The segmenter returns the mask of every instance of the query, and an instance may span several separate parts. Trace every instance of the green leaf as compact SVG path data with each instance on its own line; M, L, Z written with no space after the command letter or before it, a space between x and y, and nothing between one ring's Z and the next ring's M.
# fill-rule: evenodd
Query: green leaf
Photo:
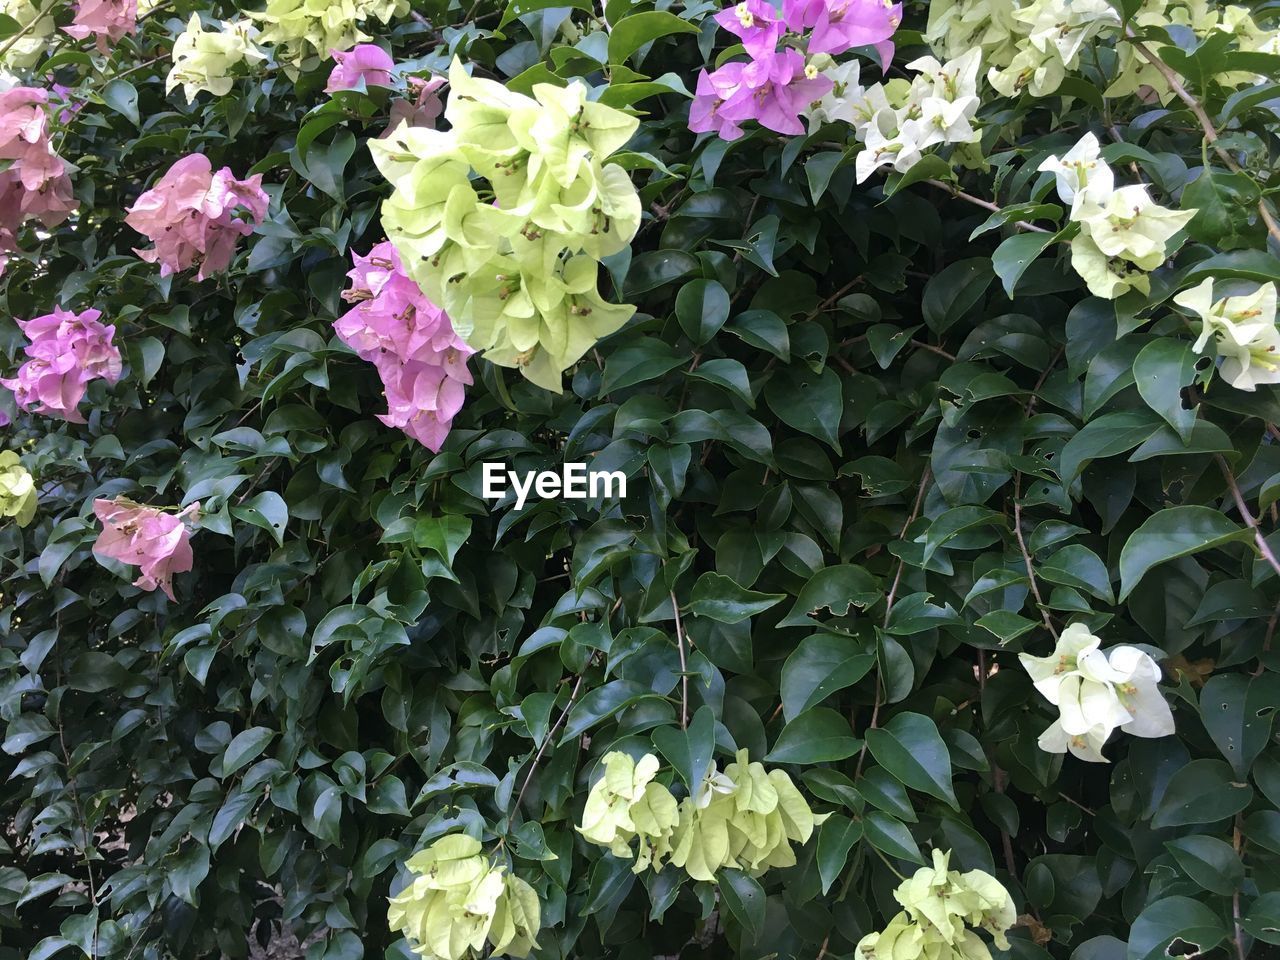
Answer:
M1184 948L1187 955L1208 953L1227 936L1223 923L1215 912L1200 902L1184 896L1173 896L1157 900L1147 906L1134 921L1130 932L1126 960L1166 960L1169 955L1166 950L1175 939L1181 940L1179 955Z
M740 313L726 328L749 345L768 352L785 363L790 363L790 341L787 326L777 314L769 310L755 309Z
M959 805L952 786L952 772L949 752L934 722L928 717L914 713L906 712L895 715L884 727L868 729L865 736L868 748L879 764L888 772L905 785L945 801L954 809L959 810Z
M928 280L925 286L921 305L924 320L935 333L941 334L961 319L964 314L981 300L994 277L991 259L978 257L961 260L948 265Z
M1134 362L1133 373L1139 393L1150 408L1163 417L1178 433L1184 442L1188 440L1197 416L1196 408L1186 408L1183 403L1182 390L1193 382L1196 376L1195 365L1197 358L1188 341L1160 338L1149 343L1139 352Z
M589 0L509 0L498 25L500 31L513 21L529 13L554 7L569 7L590 12L594 9Z
M1195 835L1167 841L1165 845L1183 870L1199 885L1210 892L1223 896L1229 896L1238 890L1244 879L1244 867L1231 845L1219 839L1207 836Z
M606 361L601 383L601 393L605 394L658 378L685 362L689 358L684 355L677 355L671 346L656 339L647 339L627 345L613 352Z
M862 822L851 819L843 814L834 813L819 828L816 856L823 895L827 893L843 871L851 848L862 838L863 832Z
M661 699L651 688L630 680L617 679L591 690L581 698L573 708L564 727L560 742L565 743L571 741L587 730L606 719L612 717L624 709L646 699Z
M698 279L685 284L677 295L675 303L676 316L683 330L696 345L702 345L711 339L727 321L730 309L730 299L723 286L715 280Z
M1119 599L1123 602L1151 568L1173 559L1221 546L1228 543L1251 539L1251 532L1227 519L1220 511L1206 506L1190 505L1163 509L1151 516L1129 536L1120 554L1119 566L1121 579Z
M767 610L783 599L784 594L768 594L745 589L728 577L709 571L701 575L693 588L688 608L693 614L727 624L736 623Z
M758 941L764 928L766 908L766 899L763 889L757 880L739 870L727 869L720 872L718 878L721 882L718 889L730 913L744 928L748 936L746 942L751 943Z
M968 505L947 510L934 519L925 533L918 541L924 544L921 565L926 566L940 548L955 538L978 527L989 525L1003 525L1005 521L1003 515L984 507Z
M1107 414L1092 420L1067 441L1059 455L1057 469L1064 486L1071 484L1092 460L1112 456L1128 451L1150 437L1159 427L1162 420L1150 412L1138 410Z
M813 764L840 760L857 753L862 742L853 736L849 722L840 714L828 708L815 707L787 723L765 759L773 763Z
M283 539L289 516L288 508L283 498L275 491L267 491L258 494L240 506L231 508L232 515L238 519L243 520L270 533L278 546L283 545Z
M701 785L714 754L715 746L715 716L710 707L705 705L697 709L686 730L669 726L659 727L653 734L654 744L683 780L692 795Z
M1012 300L1018 281L1033 261L1051 244L1057 240L1057 235L1053 233L1028 232L1016 234L1003 240L993 253L991 261L994 272L1000 279L1007 296Z
M1114 596L1110 581L1110 576L1105 564L1093 551L1079 544L1070 544L1057 551L1045 561L1036 565L1035 572L1042 578L1051 582L1079 589L1109 604L1114 603Z
M876 848L887 855L925 866L925 860L921 855L915 840L906 826L894 817L877 810L868 812L862 821L865 839Z
M1221 248L1242 245L1248 241L1243 238L1241 228L1256 211L1260 196L1258 186L1245 174L1228 172L1205 167L1199 176L1183 189L1180 204L1183 210L1196 209L1197 213L1186 226L1187 235L1197 241Z
M108 106L128 119L137 127L141 123L138 105L138 92L132 83L120 78L116 78L108 81L102 90L101 97Z
M840 376L828 366L819 373L788 366L768 381L764 393L769 408L786 424L829 444L836 452L840 453L838 434L843 404Z
M755 403L747 370L740 361L728 358L719 358L706 361L690 372L689 376L694 379L702 380L719 385L744 402L748 408L754 409Z
M1152 827L1156 829L1193 824L1211 824L1228 818L1247 807L1254 793L1247 784L1234 781L1229 766L1221 760L1201 759L1189 762L1174 773L1151 821Z
M614 24L608 43L608 59L610 64L622 64L644 45L660 37L678 33L698 33L698 28L693 24L665 11L650 11L631 15Z
M882 594L878 581L862 567L850 564L842 564L824 568L813 575L800 590L795 603L788 615L779 622L779 627L815 625L816 617L825 610L833 617L849 616L854 607L865 609L875 603Z
M220 763L221 771L220 775L224 780L259 756L275 736L275 731L265 727L257 726L248 728L235 736L227 746L221 757Z
M1221 673L1210 678L1201 692L1199 709L1205 728L1231 766L1236 777L1242 780L1247 778L1254 762L1270 741L1274 712L1280 704L1280 694L1266 678L1254 678L1238 673Z
M787 659L782 669L780 693L785 721L790 722L837 691L855 683L868 673L876 660L875 652L860 652L846 637L823 633L817 633L803 640Z

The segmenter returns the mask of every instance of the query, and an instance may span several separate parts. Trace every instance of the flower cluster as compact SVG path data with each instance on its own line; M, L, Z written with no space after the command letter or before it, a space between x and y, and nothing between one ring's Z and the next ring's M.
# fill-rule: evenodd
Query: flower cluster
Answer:
M380 137L387 138L403 123L409 126L417 126L434 129L436 122L444 110L438 91L447 83L445 77L435 76L426 78L412 77L405 78L408 89L406 96L397 98L390 104L388 125Z
M481 843L463 833L443 837L412 856L405 865L415 875L410 884L389 902L388 921L391 929L401 931L408 938L414 951L428 960L460 960L484 956L486 940L490 946L487 956L525 957L536 945L536 935L541 924L541 910L537 894L529 884L481 854Z
M597 292L598 259L623 250L638 230L641 212L638 194L623 168L602 161L629 140L639 121L618 110L587 99L587 88L577 81L563 88L537 83L533 99L510 91L496 82L470 78L457 60L450 69L449 132L403 124L387 138L370 142L376 164L395 190L382 207L382 223L408 271L432 301L443 306L463 340L496 364L518 368L531 382L559 392L562 371L579 359L597 340L623 326L635 308L606 303ZM488 188L470 176L473 170L488 182Z
M1160 668L1148 654L1132 646L1120 645L1104 653L1099 648L1101 641L1082 623L1072 623L1060 636L1052 656L1038 657L1023 653L1018 656L1040 693L1059 709L1060 717L1039 737L1039 748L1052 753L1070 753L1089 762L1107 762L1100 750L1117 727L1130 735L1147 738L1163 737L1176 732L1171 710L1159 689Z
M374 247L366 257L354 256L355 266L348 274L354 285L343 297L356 305L334 323L338 336L364 360L374 364L382 380L389 411L378 418L389 426L397 427L435 452L439 450L451 427L452 419L462 407L466 386L473 382L466 361L475 352L456 335L446 313L430 301L404 270L393 244L384 242Z
M906 65L918 72L904 92L899 83L875 84L865 90L847 90L855 136L866 145L855 160L856 180L861 183L880 167L887 166L900 173L908 170L920 160L925 150L941 144L972 144L980 140L980 132L971 125L981 101L977 94L979 52L975 49L945 64L928 55Z
M49 39L57 32L53 14L58 8L58 4L47 0L0 0L0 13L12 18L18 25L17 33L4 41L0 41L0 48L6 48L6 52L0 56L0 62L16 69L24 69L34 66L46 49ZM0 130L6 126L0 122Z
M688 126L695 132L713 131L723 140L735 140L743 135L742 124L752 119L778 133L796 135L805 132L800 117L813 103L831 95L835 81L822 73L815 57L837 55L858 46L874 46L885 64L893 57L891 37L901 21L901 5L882 0L784 0L781 18L769 0L745 0L715 15L717 24L739 37L750 61L728 61L713 72L700 71Z
M237 239L250 234L266 215L269 199L261 185L261 174L238 181L227 166L214 173L209 159L202 154L191 154L176 162L152 188L141 195L128 212L124 222L156 243L153 249L135 251L144 261L161 263L162 277L199 264L198 280L227 269L235 250Z
M1144 183L1115 188L1113 172L1100 155L1099 141L1089 132L1065 155L1048 157L1038 169L1055 174L1058 196L1070 206L1070 219L1081 228L1070 244L1072 265L1094 295L1111 300L1133 288L1148 294L1151 286L1146 273L1157 268L1170 255L1169 242L1198 211L1194 209L1176 211L1154 203Z
M185 522L188 518L198 523L200 505L198 501L175 514L120 498L112 500L98 499L94 501L94 512L103 527L92 549L96 555L140 567L140 575L132 585L153 592L158 586L172 600L176 599L173 591L172 580L174 574L190 571L193 565L193 552L190 545L190 531Z
M33 477L23 466L17 454L11 451L0 451L0 518L14 518L19 527L26 526L34 517L37 505L37 496Z
M92 35L96 38L96 44L101 53L108 53L108 42L115 43L124 37L135 32L138 13L138 0L79 0L72 25L63 28L68 35L82 40Z
M652 865L659 870L672 851L671 839L679 820L678 804L671 792L655 779L660 763L653 754L647 754L637 763L627 754L615 751L605 755L602 761L605 773L594 785L588 796L578 831L588 840L601 846L609 847L614 856L625 859L632 857L631 842L638 839L639 845L633 872L638 873Z
M333 50L344 51L371 38L357 26L373 18L384 24L409 12L409 0L337 0L321 3L310 0L268 0L264 10L248 14L263 24L261 42L273 46L276 60L296 71L309 56L324 56Z
M1280 332L1276 326L1277 290L1273 281L1260 285L1252 294L1214 298L1214 280L1206 279L1198 285L1175 296L1173 301L1198 315L1202 323L1201 333L1194 346L1197 353L1204 353L1211 337L1215 339L1218 354L1222 359L1220 373L1235 388L1253 392L1259 384L1280 383Z
M207 91L217 96L224 96L231 90L233 83L232 71L240 64L251 64L265 61L268 55L257 44L258 30L248 21L218 21L216 31L205 31L199 14L192 14L185 31L176 37L172 52L173 65L167 77L166 92L171 92L180 85L188 102L193 102L200 91Z
M366 88L393 86L391 72L395 66L393 58L377 44L358 44L349 51L331 50L335 64L325 88L326 93L358 88L362 82Z
M640 838L635 873L650 865L659 872L667 862L686 871L693 879L714 882L717 871L728 868L759 873L770 867L787 867L797 862L790 843L805 843L827 815L815 815L787 774L780 770L766 771L761 763L748 761L746 750L741 750L721 774L713 763L695 794L677 803L666 787L654 780L659 764L653 754L646 755L637 763L617 751L604 756L605 775L592 787L579 830L588 840L609 847L617 857L631 856L630 840Z
M1008 891L993 877L981 870L973 870L963 873L949 869L950 853L934 849L931 867L922 867L895 889L894 897L904 909L894 917L883 931L870 933L860 940L854 953L857 960L989 960L991 951L970 927L989 931L998 949L1007 950L1011 947L1005 933L1017 920L1016 910Z
M118 381L122 368L121 356L113 342L115 326L100 323L100 311L90 308L78 314L55 307L53 313L27 321L15 321L31 343L23 350L27 358L13 379L0 379L0 384L14 393L16 404L26 411L59 417L73 423L86 422L77 409L89 382L100 378L112 383Z
M17 86L0 93L0 274L5 267L6 254L18 250L16 231L27 218L34 219L46 226L54 226L66 219L76 207L66 162L55 153L49 138L48 96L45 91L31 87Z

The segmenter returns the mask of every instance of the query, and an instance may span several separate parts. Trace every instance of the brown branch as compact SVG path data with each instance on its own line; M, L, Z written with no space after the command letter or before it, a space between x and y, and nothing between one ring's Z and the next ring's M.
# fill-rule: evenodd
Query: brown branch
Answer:
M669 594L673 610L677 642L681 671L681 710L680 725L682 730L687 728L688 720L688 675L685 648L685 636L679 610L679 606L673 590Z
M917 339L912 339L911 344L917 347L934 353L952 362L956 361L956 356L942 348Z
M1231 172L1240 173L1241 169L1229 153L1216 144L1220 135L1207 113L1197 99L1187 91L1177 73L1160 59L1157 54L1138 39L1131 28L1126 28L1126 36L1137 52L1161 74L1175 94L1191 111L1200 124L1204 137ZM1280 243L1280 227L1267 206L1265 198L1260 198L1258 205L1259 213L1273 239Z
M1256 520L1250 512L1237 483L1236 479L1231 471L1229 466L1221 454L1214 454L1215 458L1233 496L1237 509L1247 526L1251 528L1259 552L1277 574L1280 575L1280 563L1275 556L1267 542Z
M1032 559L1025 542L1021 527L1021 516L1022 508L1020 502L1022 473L1018 472L1015 476L1015 483L1013 503L1014 509L1014 530L1017 543L1023 559L1035 603L1040 612L1045 626L1056 641L1058 637L1057 632L1051 621L1047 607L1040 592L1033 568Z
M1238 888L1232 895L1232 909L1234 932L1234 944L1238 960L1245 960L1247 954L1244 948L1243 936L1244 932L1241 923L1240 896ZM1241 831L1242 818L1241 814L1237 813L1234 820L1233 833L1233 847L1236 854L1243 859L1243 841Z
M1000 212L1002 208L998 205L965 192L945 182L933 179L928 179L923 182L945 190L954 198L962 200L993 212ZM1015 225L1022 229L1034 232L1047 233L1054 232L1024 221L1016 221Z

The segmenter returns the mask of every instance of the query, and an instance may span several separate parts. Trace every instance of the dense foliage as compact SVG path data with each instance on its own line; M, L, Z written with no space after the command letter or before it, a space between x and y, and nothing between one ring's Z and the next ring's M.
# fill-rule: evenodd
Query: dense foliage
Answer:
M383 957L579 957L1150 960L1169 955L1261 956L1280 942L1280 747L1273 738L1280 603L1280 365L1274 282L1280 281L1280 7L1185 0L800 0L721 7L710 0L270 0L0 1L0 545L0 958ZM520 472L578 463L627 476L626 495L485 500L485 463Z

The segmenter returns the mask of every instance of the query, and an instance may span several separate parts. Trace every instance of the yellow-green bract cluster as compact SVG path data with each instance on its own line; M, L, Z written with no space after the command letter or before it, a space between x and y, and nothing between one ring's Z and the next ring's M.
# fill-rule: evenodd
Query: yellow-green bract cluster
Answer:
M37 498L33 477L22 465L17 454L11 451L0 451L0 517L15 518L18 527L26 526L35 515L37 504Z
M933 850L933 866L922 868L898 887L893 896L905 909L895 916L882 932L868 934L857 945L855 958L862 960L991 960L987 945L969 927L987 930L1000 950L1010 949L1005 933L1016 921L1016 911L1009 893L995 878L979 869L962 873L949 870L949 852Z
M727 868L759 873L771 867L791 866L796 862L791 842L805 843L827 815L815 815L787 774L780 770L767 771L760 762L749 762L743 749L721 774L713 764L695 794L678 802L666 787L654 779L660 765L656 757L647 753L638 763L625 753L613 752L603 758L605 773L590 791L579 830L588 840L610 848L617 857L631 857L631 842L639 840L634 873L651 866L659 872L667 862L686 871L695 880L714 881L717 871Z
M311 55L328 58L331 50L346 51L358 43L372 39L356 25L374 18L385 25L394 17L407 15L410 8L409 0L268 0L264 11L248 14L262 24L261 43L274 46L275 59L294 68Z
M486 941L491 945L489 956L525 957L536 945L536 935L541 924L540 905L536 892L528 883L508 872L504 866L494 865L481 852L481 843L468 835L456 834L441 838L409 859L405 866L416 875L408 887L390 901L388 920L390 928L404 933L415 952L429 960L462 960L483 955Z
M635 308L605 302L597 292L598 260L625 248L638 230L641 212L639 197L625 170L602 162L633 136L638 119L587 98L587 88L577 81L566 87L535 84L532 98L508 90L497 82L470 78L457 60L450 70L451 92L445 114L453 129L446 132L402 125L387 138L369 143L377 165L396 190L382 206L382 223L410 275L448 315L461 338L496 364L518 368L530 381L559 392L562 371L578 360L596 341L623 326ZM488 184L472 180L473 170Z

